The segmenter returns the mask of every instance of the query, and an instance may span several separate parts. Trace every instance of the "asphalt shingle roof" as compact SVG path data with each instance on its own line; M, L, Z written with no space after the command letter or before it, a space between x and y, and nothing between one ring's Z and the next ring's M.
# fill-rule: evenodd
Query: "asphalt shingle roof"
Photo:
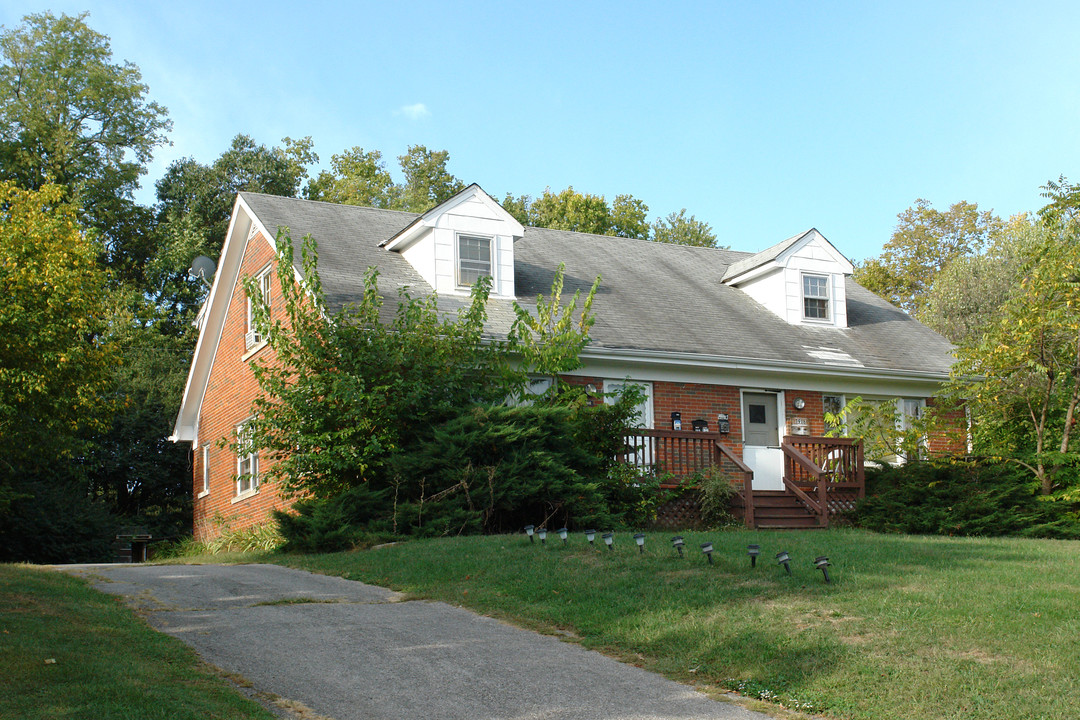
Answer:
M596 318L589 347L698 354L705 356L820 365L824 367L862 366L875 369L946 374L954 358L948 341L848 278L846 284L848 327L843 329L788 324L741 291L721 282L732 270L762 262L761 254L674 245L631 239L529 227L514 244L516 293L522 306L534 306L536 295L548 293L558 263L566 263L564 300L577 289L587 292L597 274L603 278L593 307ZM245 192L242 197L271 234L280 226L289 226L296 245L308 233L318 242L320 275L331 311L359 297L364 273L370 265L380 269L379 290L389 300L404 284L423 294L432 289L402 256L378 245L418 218L418 214L298 200ZM504 334L514 317L510 300L493 298L488 308L490 330ZM467 298L440 297L440 307L452 312L466 303ZM764 252L782 252L783 243Z

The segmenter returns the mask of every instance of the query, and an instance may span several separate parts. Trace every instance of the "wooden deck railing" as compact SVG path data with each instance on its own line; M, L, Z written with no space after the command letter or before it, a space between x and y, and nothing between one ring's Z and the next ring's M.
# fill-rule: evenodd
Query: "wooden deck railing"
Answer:
M784 453L784 488L795 495L818 519L819 526L828 526L831 515L852 510L859 499L865 496L865 481L863 465L863 449L861 441L849 438L834 438L799 436L785 436L780 446Z
M714 466L735 485L744 503L747 527L753 527L753 505L752 484L753 472L723 441L727 436L716 432L679 431L662 429L654 430L632 428L624 431L624 440L626 447L625 461L640 468L668 477L660 486L669 489L683 486L697 474Z

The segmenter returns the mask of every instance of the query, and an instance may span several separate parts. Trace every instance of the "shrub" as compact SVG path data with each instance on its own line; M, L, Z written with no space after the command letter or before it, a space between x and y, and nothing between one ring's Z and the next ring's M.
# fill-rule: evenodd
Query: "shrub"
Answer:
M32 481L21 480L15 487L16 498L0 517L0 561L44 563L99 562L114 560L113 542L121 523L103 503L94 501L87 497L85 489L74 482L46 478Z
M714 465L696 475L693 481L699 488L699 492L702 520L708 527L721 527L735 525L739 522L732 512L732 503L738 491L732 483L731 478L724 474Z
M1006 464L946 463L919 462L901 466L867 470L867 496L859 505L855 520L862 527L883 532L972 536L1019 535L1023 536L1080 539L1080 517L1075 504L1040 496L1029 474L1014 466Z

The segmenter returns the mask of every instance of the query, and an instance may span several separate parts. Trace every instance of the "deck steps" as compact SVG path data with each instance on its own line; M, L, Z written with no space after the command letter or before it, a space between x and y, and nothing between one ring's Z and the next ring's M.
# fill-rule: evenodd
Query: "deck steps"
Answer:
M754 490L753 494L755 526L760 529L817 529L821 527L817 519L795 495L782 491L768 491ZM737 500L736 511L742 511L742 503Z

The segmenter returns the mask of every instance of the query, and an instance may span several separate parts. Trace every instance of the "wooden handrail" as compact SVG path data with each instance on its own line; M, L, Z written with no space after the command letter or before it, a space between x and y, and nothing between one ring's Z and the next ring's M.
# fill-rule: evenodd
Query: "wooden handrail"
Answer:
M812 498L796 484L785 477L783 481L786 488L806 505L817 517L820 525L823 517L827 525L827 513L822 510L827 507Z
M755 526L753 488L752 484L754 473L742 460L735 455L733 450L717 439L714 446L721 454L729 459L743 474L744 524L752 530Z
M799 450L786 441L781 443L781 447L784 451L785 455L789 457L800 465L819 482L825 471Z

